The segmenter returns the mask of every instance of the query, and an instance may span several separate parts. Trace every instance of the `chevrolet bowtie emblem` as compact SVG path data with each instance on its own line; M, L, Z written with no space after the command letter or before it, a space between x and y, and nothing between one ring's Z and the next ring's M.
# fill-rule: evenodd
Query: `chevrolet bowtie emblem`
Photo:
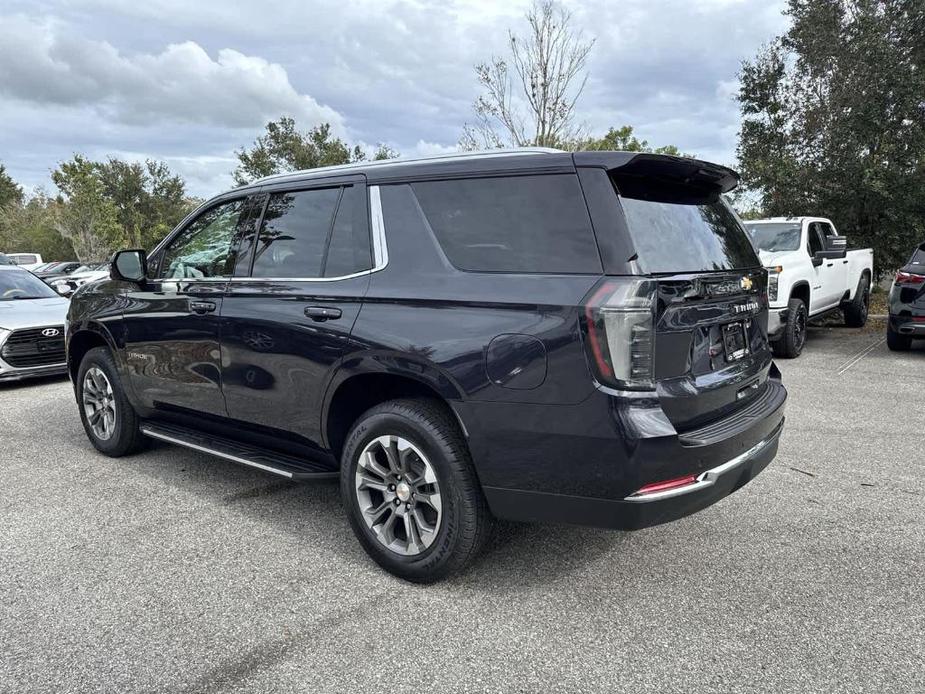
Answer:
M740 281L740 285L743 290L748 291L752 289L753 285L753 281L748 277L743 277Z

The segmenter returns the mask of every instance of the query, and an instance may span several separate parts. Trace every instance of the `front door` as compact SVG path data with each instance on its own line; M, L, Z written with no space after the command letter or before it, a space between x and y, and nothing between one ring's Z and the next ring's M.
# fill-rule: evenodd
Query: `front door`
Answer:
M130 384L140 404L149 408L182 409L223 416L225 409L221 388L219 321L223 299L234 262L233 247L236 231L244 215L247 200L243 197L217 203L196 216L160 250L152 256L148 271L152 276L145 284L128 291L124 315L125 358Z
M349 347L351 331L367 289L372 261L365 184L361 177L335 179L308 189L268 190L252 258L244 268L239 264L229 285L221 313L222 365L223 388L229 417L293 433L317 444L324 390L335 365Z

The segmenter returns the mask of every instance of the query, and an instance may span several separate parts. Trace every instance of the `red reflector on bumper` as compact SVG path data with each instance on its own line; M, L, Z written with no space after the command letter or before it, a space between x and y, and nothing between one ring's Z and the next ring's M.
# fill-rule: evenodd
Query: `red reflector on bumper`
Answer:
M673 479L649 484L644 486L635 492L633 496L649 494L660 492L685 486L695 483L698 479L693 475L689 475L682 477Z

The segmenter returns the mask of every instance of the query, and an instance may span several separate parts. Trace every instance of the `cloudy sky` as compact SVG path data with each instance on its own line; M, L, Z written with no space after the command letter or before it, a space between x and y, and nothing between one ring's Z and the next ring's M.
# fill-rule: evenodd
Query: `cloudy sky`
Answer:
M77 151L91 157L161 158L186 178L191 193L205 197L230 187L235 148L252 143L266 122L287 113L304 128L325 120L352 143L386 143L407 156L454 149L464 123L472 118L472 103L478 94L473 65L505 50L506 28L521 29L528 0L266 0L242 3L207 0L0 0L0 161L24 186L52 189L48 171ZM779 0L569 0L577 25L596 40L589 67L590 77L580 104L580 118L593 133L629 123L653 145L674 144L705 159L733 164L738 118L734 95L738 65L786 27Z

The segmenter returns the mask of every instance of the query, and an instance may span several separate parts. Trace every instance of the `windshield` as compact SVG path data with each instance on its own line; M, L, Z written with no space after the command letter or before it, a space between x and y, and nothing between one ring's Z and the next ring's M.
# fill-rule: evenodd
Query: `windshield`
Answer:
M799 250L800 246L801 229L799 224L783 223L766 224L768 223L754 224L744 223L753 244L757 249L770 252L783 251L794 251Z
M58 296L50 287L30 273L18 270L14 271L0 271L0 301L8 301L15 300L49 298Z

